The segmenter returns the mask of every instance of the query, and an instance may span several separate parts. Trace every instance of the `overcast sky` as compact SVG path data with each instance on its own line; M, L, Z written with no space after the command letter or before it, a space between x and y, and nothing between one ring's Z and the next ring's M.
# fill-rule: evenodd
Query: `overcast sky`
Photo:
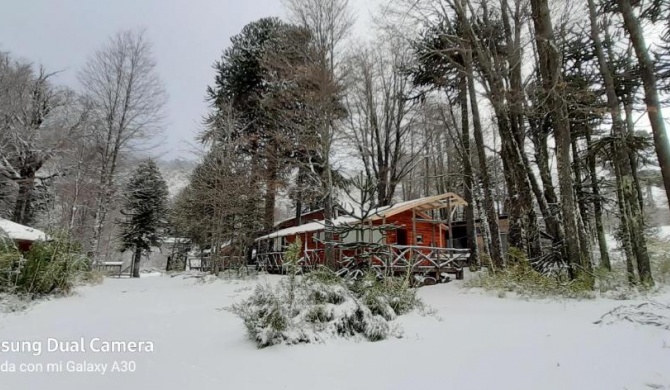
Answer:
M14 56L45 65L48 69L64 71L58 75L58 83L76 87L76 73L90 55L110 36L120 30L145 27L152 42L159 72L169 94L164 146L160 148L164 157L189 157L192 141L199 128L201 119L208 107L204 101L205 89L213 80L214 72L211 66L229 43L230 37L238 33L245 24L263 17L284 15L280 0L31 0L0 0L0 50L11 52ZM350 0L356 9L359 25L366 23L369 7L364 0Z

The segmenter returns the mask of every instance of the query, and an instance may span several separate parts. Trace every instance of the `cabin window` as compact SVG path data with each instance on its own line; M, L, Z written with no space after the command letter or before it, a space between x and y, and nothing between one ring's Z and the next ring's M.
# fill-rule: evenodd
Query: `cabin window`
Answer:
M384 233L379 229L375 229L373 230L372 231L372 242L377 243L383 243Z
M361 241L360 238L360 231L355 229L340 233L340 238L343 243L353 243Z
M354 243L358 242L373 243L382 243L384 235L380 229L353 229L349 231L343 232L340 236L342 243Z
M423 244L423 236L422 234L418 234L416 237L416 244Z

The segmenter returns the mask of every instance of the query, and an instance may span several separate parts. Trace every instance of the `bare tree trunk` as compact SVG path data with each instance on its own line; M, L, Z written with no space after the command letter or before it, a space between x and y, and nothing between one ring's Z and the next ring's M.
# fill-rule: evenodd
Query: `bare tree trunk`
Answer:
M471 56L468 51L465 56L465 66L466 68L470 106L472 113L476 153L478 158L480 170L482 189L484 194L483 205L487 220L491 237L491 250L490 255L492 264L497 270L501 269L504 263L502 246L498 221L499 219L495 209L495 204L492 193L492 187L487 165L487 158L484 147L484 141L483 132L478 105ZM482 217L482 224L484 220Z
M658 95L654 65L649 53L638 18L634 14L630 0L617 0L620 12L624 20L624 24L634 48L640 67L640 71L645 93L645 103L647 107L647 112L653 135L657 157L660 166L667 197L670 205L670 144L668 140ZM643 284L653 285L649 263L637 264L641 271L640 277Z
M590 256L582 250L580 244L578 223L576 214L577 206L573 189L573 179L571 173L571 158L570 154L571 142L570 128L564 102L556 89L561 87L562 81L560 59L560 54L557 50L554 39L548 4L546 0L531 0L531 5L535 30L535 38L537 43L540 69L543 81L544 89L547 94L547 105L551 111L554 122L557 156L557 165L565 239L567 261L570 266L570 274L572 278L576 278L587 275L584 273L590 269Z
M588 147L587 161L589 177L591 184L591 188L593 199L594 216L595 226L599 248L600 258L600 266L606 270L611 271L611 263L609 255L608 247L605 235L603 220L603 212L602 201L600 193L600 188L596 171L596 159L591 150L592 143L591 136L591 130L589 129L586 134L586 140Z
M32 216L31 209L33 198L33 193L36 177L36 171L31 168L26 170L22 170L21 173L22 178L16 181L19 187L13 217L13 221L20 224L29 224Z
M468 204L465 209L466 231L470 253L469 263L472 268L477 267L480 262L479 255L475 222L475 204L473 194L473 172L471 160L470 135L469 123L467 74L459 77L459 102L461 109L461 117L462 145L463 151L462 156L464 171L464 178L463 183L464 189L464 199Z
M142 250L140 247L136 247L134 252L132 268L132 277L135 278L139 278L140 276L140 268L141 262Z
M630 284L635 283L634 266L634 261L638 263L638 270L645 272L644 279L640 276L644 285L653 285L649 263L649 258L643 230L644 226L642 212L634 186L634 182L630 160L623 147L615 146L614 166L617 179L617 191L622 231L623 242L629 279ZM598 32L595 4L593 0L588 0L591 29L591 33L605 87L607 102L612 120L612 133L617 138L624 139L624 125L618 98L616 92L614 79L607 62Z

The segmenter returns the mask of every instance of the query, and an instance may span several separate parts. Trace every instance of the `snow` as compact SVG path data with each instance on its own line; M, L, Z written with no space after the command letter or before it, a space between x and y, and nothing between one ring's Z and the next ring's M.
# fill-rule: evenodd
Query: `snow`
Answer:
M667 208L668 206L668 198L667 198L665 189L657 186L651 186L651 194L653 198L654 204L658 209Z
M275 283L282 276L261 276L258 280L243 281L158 276L138 279L107 279L100 285L81 288L76 296L50 300L33 306L26 312L0 315L0 341L45 341L47 337L63 340L73 340L98 338L119 341L152 341L155 351L142 353L46 352L34 357L31 353L0 353L0 365L6 361L15 363L68 361L111 364L115 360L134 360L136 372L126 373L0 373L0 389L114 389L203 389L216 388L239 389L399 389L444 388L464 390L473 389L591 389L627 389L670 388L670 331L657 327L616 321L608 325L594 325L603 315L624 304L645 302L607 300L567 301L503 299L487 294L462 290L458 282L420 288L418 293L434 314L414 313L399 317L395 322L403 329L405 337L377 342L329 339L326 343L292 346L279 345L260 350L247 338L242 321L224 308L248 296L257 283ZM659 302L670 303L670 292L653 298Z
M14 240L27 241L46 241L46 234L39 230L26 226L1 218L0 219L0 236L3 235L3 231L6 235L6 236Z
M195 162L182 159L176 159L168 161L159 161L158 163L159 167L168 187L169 198L172 199L183 189L187 186L190 181L191 174L196 164Z
M257 241L272 238L292 235L302 233L323 230L325 226L323 220L318 222L312 222L284 229L282 229L260 237L255 240ZM344 216L332 220L333 226L341 226L347 224L355 224L360 223L360 219Z
M662 226L658 226L657 231L655 233L656 238L660 239L658 240L666 241L670 240L670 226L666 225Z

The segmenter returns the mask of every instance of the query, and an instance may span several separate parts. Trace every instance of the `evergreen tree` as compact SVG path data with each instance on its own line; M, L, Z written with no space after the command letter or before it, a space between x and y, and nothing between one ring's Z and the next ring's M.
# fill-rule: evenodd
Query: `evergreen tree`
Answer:
M120 236L122 244L122 251L134 249L132 276L139 277L140 262L142 253L150 251L151 246L158 246L158 239L161 229L164 225L167 214L167 202L168 192L167 185L154 161L148 160L139 164L127 185L125 190L122 214L126 217L125 221L118 223L122 226Z

